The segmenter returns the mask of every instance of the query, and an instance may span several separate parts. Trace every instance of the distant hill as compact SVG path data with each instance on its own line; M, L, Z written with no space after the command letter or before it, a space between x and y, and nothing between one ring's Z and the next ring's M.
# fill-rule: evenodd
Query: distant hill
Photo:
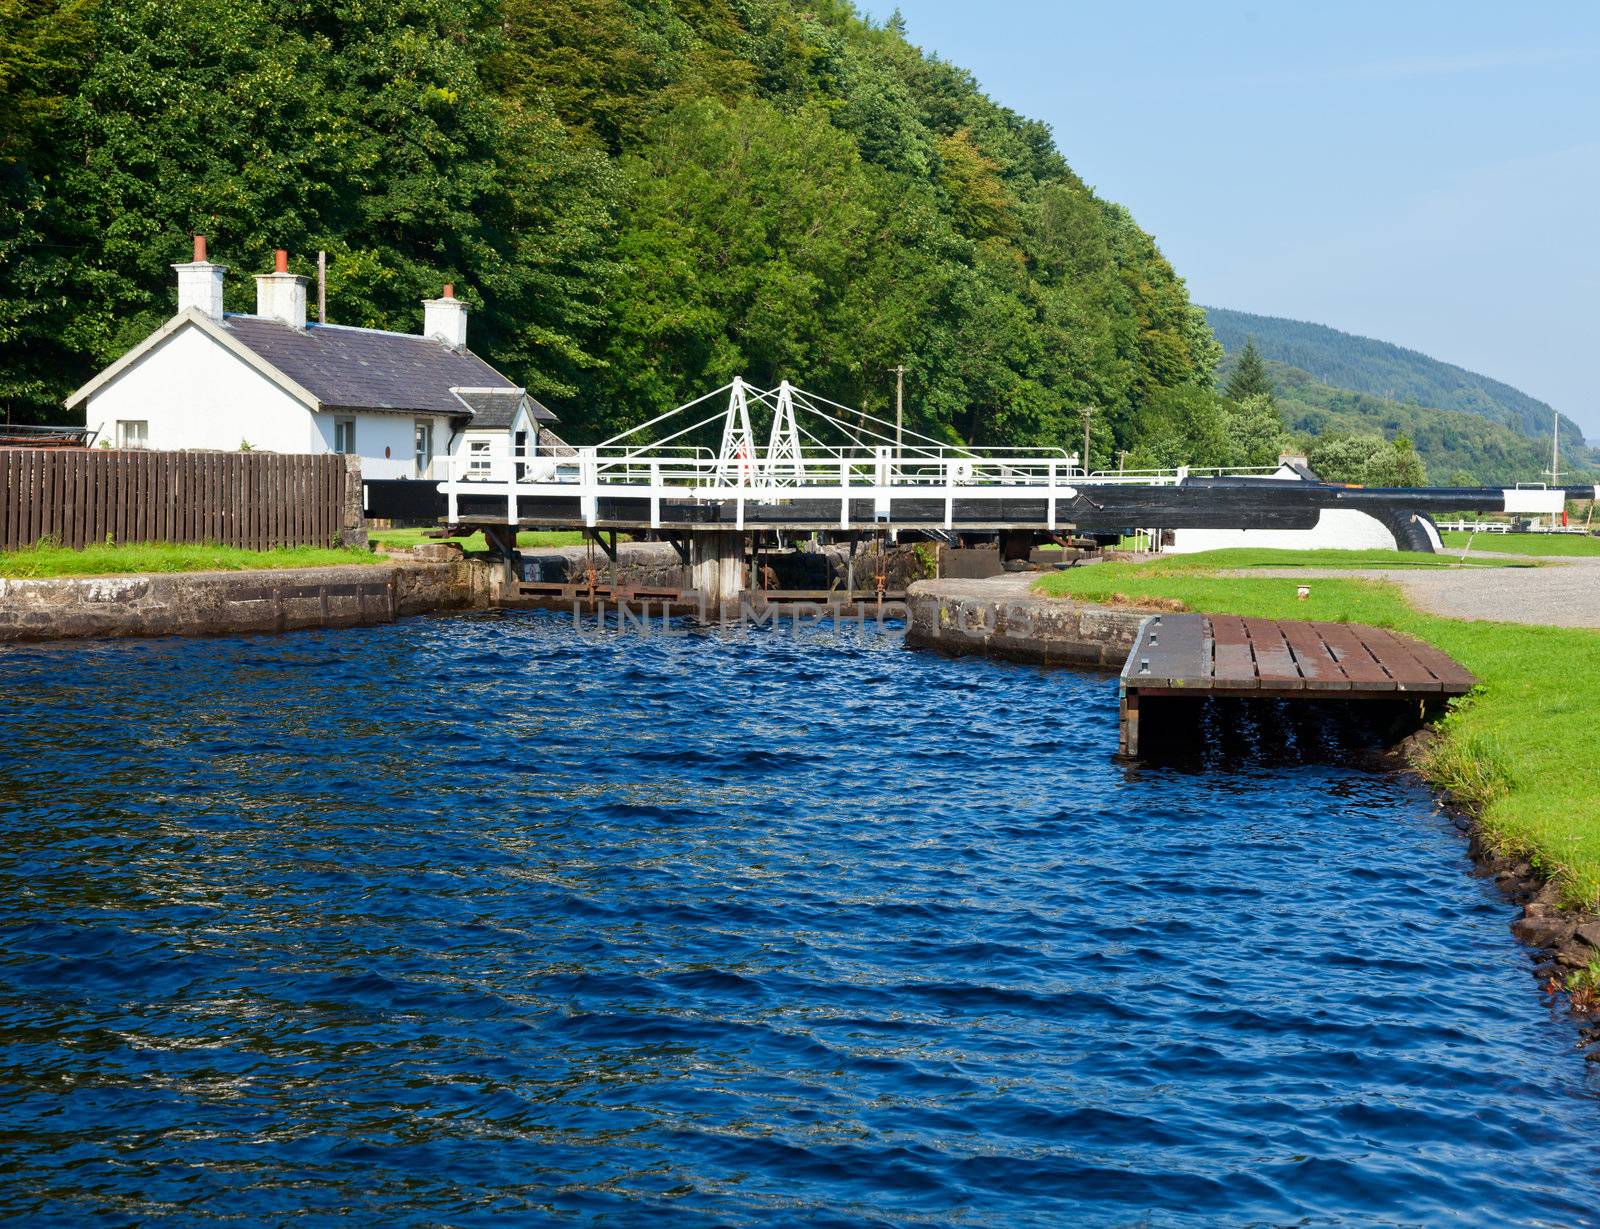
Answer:
M1402 432L1412 437L1429 468L1430 481L1445 483L1459 470L1487 483L1541 480L1549 462L1549 437L1553 407L1507 384L1399 346L1310 323L1207 306L1204 311L1216 337L1228 353L1222 368L1224 380L1236 354L1250 337L1270 366L1290 427L1316 435L1332 430ZM1562 467L1576 478L1595 469L1598 461L1575 421L1561 416Z
M1544 481L1549 459L1549 441L1525 436L1502 424L1465 412L1404 404L1320 382L1306 372L1269 359L1264 362L1273 381L1280 409L1290 430L1297 435L1317 436L1333 433L1380 434L1389 439L1401 433L1413 440L1427 469L1429 482L1439 485L1499 485ZM1563 480L1584 481L1594 470L1593 453L1575 442L1563 450ZM1233 355L1222 363L1222 379L1232 372Z

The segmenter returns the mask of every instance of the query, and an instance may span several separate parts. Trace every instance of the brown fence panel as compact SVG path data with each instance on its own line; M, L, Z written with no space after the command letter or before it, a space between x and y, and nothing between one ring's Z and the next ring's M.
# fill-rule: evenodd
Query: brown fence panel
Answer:
M342 526L345 469L342 456L319 455L0 448L0 551L25 548L47 538L76 549L112 538L115 542L217 543L249 549L331 544Z
M62 496L59 536L63 546L78 548L77 536L78 480L80 470L77 453L61 452L60 457L63 469Z

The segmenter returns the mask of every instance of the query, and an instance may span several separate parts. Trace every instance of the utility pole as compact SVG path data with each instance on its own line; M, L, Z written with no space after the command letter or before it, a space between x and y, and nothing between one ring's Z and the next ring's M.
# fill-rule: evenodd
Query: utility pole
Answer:
M326 250L318 250L318 282L317 299L319 324L326 324Z
M1128 455L1128 450L1118 450L1117 454L1118 460L1118 470L1119 476L1123 475L1125 468L1125 462Z
M896 446L897 458L903 451L903 378L906 370L904 364L899 364L894 369L897 378L896 387Z
M1085 476L1089 475L1089 457L1091 421L1094 410L1092 406L1084 406L1081 410L1084 431L1083 450L1081 456L1081 467Z
M1552 487L1559 487L1559 410L1554 410L1553 417L1552 450L1551 483ZM1553 531L1557 526L1557 515L1552 513L1551 527Z

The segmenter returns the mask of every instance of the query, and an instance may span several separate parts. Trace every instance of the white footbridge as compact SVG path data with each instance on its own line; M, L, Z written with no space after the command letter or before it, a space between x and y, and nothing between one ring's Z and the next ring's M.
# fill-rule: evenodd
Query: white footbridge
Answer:
M794 509L797 525L820 526L819 505L833 509L827 524L846 529L903 523L951 529L959 524L1011 522L1006 506L1030 501L1029 522L1053 531L1085 487L1177 485L1192 475L1189 469L1085 472L1078 455L1059 448L994 449L952 445L783 382L771 390L738 379L594 446L452 456L441 488L451 524L491 517L502 524L530 523L745 530L748 513L759 508L763 526L784 522L783 507ZM1202 471L1207 475L1266 476L1276 467ZM715 452L708 442L721 435Z

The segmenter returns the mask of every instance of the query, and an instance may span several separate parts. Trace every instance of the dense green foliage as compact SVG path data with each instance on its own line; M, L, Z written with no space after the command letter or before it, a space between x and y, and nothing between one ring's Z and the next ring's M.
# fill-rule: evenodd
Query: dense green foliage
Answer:
M1154 412L1146 417L1135 438L1136 444L1127 462L1131 468L1216 467L1275 467L1284 449L1291 444L1280 413L1269 394L1256 394L1241 402L1233 402L1202 389L1180 389L1159 392L1150 399Z
M1206 307L1208 321L1228 353L1223 370L1230 373L1250 343L1266 358L1280 398L1307 407L1285 406L1292 427L1308 432L1373 430L1374 422L1355 422L1355 416L1389 421L1379 427L1388 434L1407 433L1438 478L1461 470L1479 481L1538 481L1549 466L1549 440L1555 411L1548 405L1506 384L1392 344L1349 334L1322 325ZM1597 462L1575 421L1562 417L1562 469L1575 473L1594 470ZM1505 430L1485 430L1480 423L1451 413L1485 419ZM1519 439L1542 442L1530 449L1515 442ZM1326 419L1306 412L1317 409L1328 411Z
M438 0L342 5L266 0L103 0L90 11L71 93L37 125L42 135L24 161L36 232L21 242L22 265L2 288L4 319L20 318L0 386L8 404L37 413L172 314L172 261L186 259L186 233L207 232L216 256L242 273L265 270L276 245L292 249L300 273L319 246L330 252L329 296L338 321L415 329L420 299L451 276L468 285L478 312L476 345L513 367L537 367L545 390L573 389L588 360L585 333L600 324L596 284L608 272L609 168L603 155L580 148L554 117L497 97L483 83L480 65L496 46L495 12L487 6ZM236 275L227 287L230 310L253 310L253 284ZM10 365L13 352L54 356L24 381Z
M1096 408L1095 463L1152 435L1173 445L1172 410L1204 408L1202 427L1225 411L1210 387L1220 349L1169 263L1123 209L1097 198L1070 169L1043 126L995 105L965 72L910 45L897 18L877 27L840 0L289 0L0 0L0 79L8 82L0 288L0 402L20 419L57 416L62 396L172 313L172 262L185 259L191 231L209 234L214 258L230 265L229 310L252 310L250 274L267 268L271 248L288 246L301 273L320 247L328 251L331 320L414 330L423 297L453 279L473 304L472 347L549 402L578 441L643 418L744 373L758 382L787 377L839 400L882 411L893 393L892 365L905 362L909 425L946 438L1076 446L1082 405Z
M1309 466L1321 477L1331 482L1351 483L1369 487L1414 487L1427 485L1426 469L1409 439L1402 434L1386 441L1382 436L1366 434L1330 434L1313 439L1308 450Z

